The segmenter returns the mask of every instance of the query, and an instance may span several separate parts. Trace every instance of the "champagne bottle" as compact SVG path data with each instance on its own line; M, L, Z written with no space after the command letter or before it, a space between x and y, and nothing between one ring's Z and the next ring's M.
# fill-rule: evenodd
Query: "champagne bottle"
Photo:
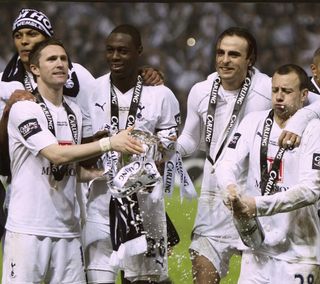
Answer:
M233 218L235 226L238 232L243 243L247 246L254 249L259 247L262 243L263 242L265 237L263 229L257 217L249 218L239 218L235 217Z

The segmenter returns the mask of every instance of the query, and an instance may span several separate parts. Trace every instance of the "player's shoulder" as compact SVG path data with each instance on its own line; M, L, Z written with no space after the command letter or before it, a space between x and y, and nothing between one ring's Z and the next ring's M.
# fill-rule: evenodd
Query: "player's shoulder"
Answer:
M72 62L72 66L78 77L80 82L80 85L82 80L94 80L94 78L92 74L82 65L78 63Z
M250 125L257 123L258 123L262 120L266 119L271 110L272 109L268 110L253 111L245 115L242 121L242 123L244 123Z
M305 130L304 133L317 133L318 136L320 132L320 120L317 118L313 118L315 119L310 120L307 125Z
M252 81L251 86L252 84L252 89L254 92L264 96L267 96L269 100L271 98L272 80L270 76L261 72L257 68L253 67L252 71L252 75L251 79Z
M39 104L33 101L25 100L20 100L22 101L18 101L13 104L10 110L10 116L17 116L34 115L40 113L42 114L43 113L42 109Z
M143 86L142 91L143 89L143 92L148 94L148 96L150 96L154 98L157 98L157 100L162 99L160 98L164 99L168 97L175 97L174 93L173 92L170 88L163 84L162 85L152 86Z
M95 81L95 86L94 88L95 90L100 88L103 87L109 87L110 85L110 73L106 73L108 74L105 74L96 78Z
M218 76L218 73L216 72L209 74L206 79L195 83L192 87L191 90L192 90L196 91L194 90L209 91L209 93L211 89L213 84L214 80L216 80Z

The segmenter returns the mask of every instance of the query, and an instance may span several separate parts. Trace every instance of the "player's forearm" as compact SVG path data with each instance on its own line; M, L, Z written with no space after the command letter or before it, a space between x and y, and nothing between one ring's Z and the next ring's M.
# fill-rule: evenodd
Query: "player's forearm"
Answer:
M318 189L311 189L306 185L297 185L284 192L280 192L269 196L259 196L255 197L256 204L257 210L257 216L266 216L292 211L312 204L319 200L320 194Z
M177 149L183 157L184 156L189 156L195 152L198 149L199 141L196 141L195 137L186 132L182 132L182 133L179 137L177 143Z
M102 149L101 144L101 140L86 144L77 145L63 146L57 144L53 144L46 147L40 151L40 154L47 158L51 162L56 165L60 165L67 164L73 162L77 162L88 159L98 156L107 151L111 149L111 146L106 148L107 149Z

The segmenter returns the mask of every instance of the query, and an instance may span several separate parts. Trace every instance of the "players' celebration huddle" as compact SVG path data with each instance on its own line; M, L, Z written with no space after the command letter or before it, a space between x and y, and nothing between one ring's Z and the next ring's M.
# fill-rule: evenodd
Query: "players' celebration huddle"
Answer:
M110 72L95 79L86 68L74 62L61 41L57 39L49 19L43 11L26 8L21 10L12 24L12 35L15 51L1 74L0 89L1 105L0 138L1 210L0 215L3 252L2 283L49 283L53 284L98 283L173 283L168 274L168 258L179 242L179 233L166 211L165 198L171 199L175 186L183 198L197 199L197 212L191 236L189 251L193 282L199 284L217 284L228 274L231 256L241 254L241 272L236 284L320 283L320 226L319 213L320 181L320 49L315 51L311 64L313 77L309 78L305 70L299 66L288 62L275 70L271 78L256 68L257 44L249 29L235 26L225 29L215 42L215 72L192 86L187 99L187 115L182 128L179 103L174 93L165 85L165 74L153 66L143 66L143 40L137 27L124 23L115 27L105 38L105 60ZM201 190L197 194L182 159L199 150L205 153ZM175 176L179 177L180 183L175 185Z

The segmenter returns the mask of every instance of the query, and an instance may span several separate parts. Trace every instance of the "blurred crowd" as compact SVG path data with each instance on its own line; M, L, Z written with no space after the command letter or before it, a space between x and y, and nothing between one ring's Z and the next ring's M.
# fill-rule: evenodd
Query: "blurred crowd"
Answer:
M289 62L301 65L310 73L309 66L313 52L320 46L320 4L312 3L245 3L237 2L221 3L177 2L166 3L134 2L130 3L84 2L61 2L45 1L41 2L25 1L0 3L0 72L13 54L11 26L21 8L33 8L41 10L49 16L55 32L55 36L63 41L69 52L72 61L81 63L96 77L101 75L107 71L104 59L105 37L115 26L124 23L129 23L138 27L142 34L144 47L144 64L159 68L165 75L166 84L174 91L180 103L183 117L185 117L186 99L191 86L197 81L205 79L208 74L214 70L213 61L213 43L220 32L231 26L242 26L248 28L256 37L258 44L258 54L257 67L271 76L273 70L278 66Z

